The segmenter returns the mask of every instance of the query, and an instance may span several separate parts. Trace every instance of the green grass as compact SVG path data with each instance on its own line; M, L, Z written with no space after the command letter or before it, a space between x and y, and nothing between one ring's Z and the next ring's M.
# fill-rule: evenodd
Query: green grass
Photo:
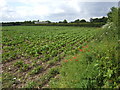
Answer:
M92 84L93 81L89 82L89 78L92 79L94 75L95 76L96 76L98 72L96 68L93 67L96 62L97 61L92 60L94 61L90 64L91 61L87 61L89 60L89 54L91 53L87 52L83 52L79 53L80 54L74 56L70 56L66 57L64 61L62 63L62 68L60 70L60 78L59 82L57 79L55 83L55 79L51 80L50 84L51 82L51 87L56 88L87 88L88 86L88 84ZM74 58L75 57L77 58Z
M104 35L100 38L100 36L97 36L95 40L93 42L87 43L87 46L89 47L85 48L86 47L81 48L81 53L80 51L78 55L67 56L62 63L62 68L61 66L59 80L54 78L49 83L51 88L118 88L120 84L119 82L119 78L120 76L118 74L119 70L118 63L118 45L117 40L118 40L117 30L114 29L114 27L111 27L109 30L103 29L104 31L103 30ZM107 35L106 33L107 31Z

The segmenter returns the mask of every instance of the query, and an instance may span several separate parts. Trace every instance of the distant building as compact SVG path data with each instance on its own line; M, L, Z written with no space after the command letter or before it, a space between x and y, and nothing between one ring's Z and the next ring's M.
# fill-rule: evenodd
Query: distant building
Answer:
M36 24L47 24L49 22L43 21L39 22L33 22Z

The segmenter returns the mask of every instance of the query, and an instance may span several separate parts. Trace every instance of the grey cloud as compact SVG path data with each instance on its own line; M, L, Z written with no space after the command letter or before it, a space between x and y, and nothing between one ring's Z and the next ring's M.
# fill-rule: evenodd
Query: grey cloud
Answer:
M89 12L87 13L91 16L97 17L102 16L106 16L106 15L109 11L111 7L116 6L117 6L117 3L109 2L92 2L88 3L84 3L83 5L84 9L85 12Z
M80 11L77 11L74 7L70 6L69 5L64 3L59 5L60 4L56 4L60 6L58 8L62 9L63 10L65 11L63 12L56 13L52 12L53 8L54 10L56 6L52 6L50 2L49 3L45 3L45 2L41 4L40 2L40 5L44 4L49 5L50 5L51 14L50 12L50 14L46 16L36 15L31 15L23 17L13 17L13 18L11 17L3 16L2 20L5 21L17 21L21 20L19 21L24 20L22 21L27 20L45 20L56 21L60 21L66 19L69 21L72 21L76 19L83 19L83 18L87 20L89 20L89 18L94 17L106 16L106 15L110 10L110 8L114 6L118 6L118 3L116 2L79 2L78 5L79 9L80 7ZM5 11L7 15L9 15L14 16L15 12L14 10L8 9L9 10Z
M111 7L119 5L116 3L118 2L80 2L79 4L79 8L82 10L79 12L74 9L74 8L67 6L63 6L62 9L64 9L65 12L62 13L52 14L45 18L55 21L66 19L70 21L78 18L79 19L83 18L87 19L93 17L97 17L106 16L108 12L109 12Z

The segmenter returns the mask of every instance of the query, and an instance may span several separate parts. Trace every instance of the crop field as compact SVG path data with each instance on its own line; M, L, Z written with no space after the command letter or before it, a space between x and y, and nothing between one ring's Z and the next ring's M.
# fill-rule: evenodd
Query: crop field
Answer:
M115 84L111 87L117 87L118 83L117 80L118 80L116 75L114 74L118 72L113 72L113 70L117 70L118 69L117 64L117 56L113 54L117 53L117 49L116 51L117 45L115 41L117 37L116 31L114 34L111 30L110 30L99 28L76 27L56 26L7 26L2 28L2 64L3 62L2 80L3 88L43 88L47 87L52 88L66 88L71 87L69 88L91 87L91 82L88 82L88 80L82 80L82 78L96 78L97 80L94 87L108 87L112 84L107 85L109 84L102 85L103 81L99 79L102 78L108 78L103 82L111 82ZM112 61L112 60L116 60L116 63L111 65ZM116 64L116 68L111 68L109 67L115 66ZM99 74L101 74L97 77L94 77L98 75ZM102 75L107 75L103 77L102 76ZM102 68L97 68L97 67L101 67ZM101 83L97 83L97 81L99 82ZM113 36L115 37L110 37ZM103 61L106 60L105 62ZM106 72L101 72L104 71Z

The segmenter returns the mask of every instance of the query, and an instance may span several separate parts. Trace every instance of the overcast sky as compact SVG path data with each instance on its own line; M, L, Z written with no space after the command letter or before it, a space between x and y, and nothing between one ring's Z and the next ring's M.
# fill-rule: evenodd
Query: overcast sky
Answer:
M0 22L2 21L6 22L11 21L17 21L34 20L38 20L42 21L46 20L55 21L61 21L65 19L67 19L69 21L73 21L77 19L84 19L89 20L89 18L98 17L106 16L106 15L110 10L110 8L114 6L118 6L118 1L120 0L0 0L0 9L2 13L0 15Z

